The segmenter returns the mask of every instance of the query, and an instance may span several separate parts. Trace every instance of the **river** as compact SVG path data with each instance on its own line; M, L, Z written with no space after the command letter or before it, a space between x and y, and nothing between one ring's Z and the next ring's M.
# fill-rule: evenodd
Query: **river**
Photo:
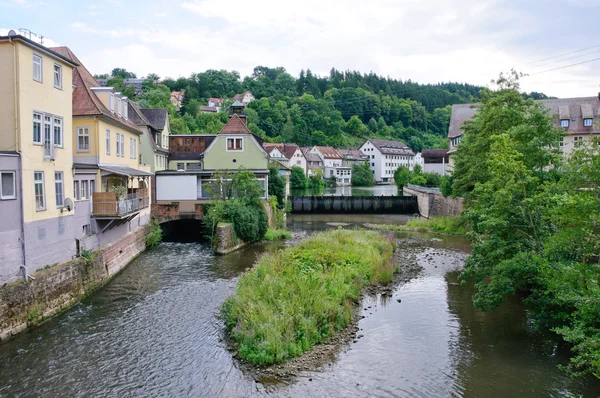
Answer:
M309 196L313 195L318 196L322 195L327 196L395 196L399 194L396 185L391 184L389 185L377 185L369 187L357 187L347 186L327 187L320 189L312 189L308 188L304 189L292 189L290 194L296 196Z
M199 242L165 242L154 250L142 254L107 285L67 312L34 329L0 345L0 397L133 396L178 396L236 397L259 396L313 397L449 397L565 397L571 394L595 397L600 396L600 382L589 379L571 380L556 367L568 361L568 352L552 339L535 333L531 329L526 310L516 300L510 300L494 313L483 313L474 309L470 299L472 287L458 285L457 278L469 245L461 239L419 235L427 240L417 261L425 268L417 278L397 288L391 300L368 296L363 303L365 318L358 324L364 337L349 345L320 370L301 373L294 380L264 385L242 370L223 342L218 308L225 298L233 293L238 276L264 252L297 242L308 234L344 223L350 228L366 222L381 223L382 216L355 216L333 219L329 216L292 216L288 222L295 235L292 242L253 246L226 256L214 256L206 244ZM386 221L402 223L407 219L402 216L385 216Z

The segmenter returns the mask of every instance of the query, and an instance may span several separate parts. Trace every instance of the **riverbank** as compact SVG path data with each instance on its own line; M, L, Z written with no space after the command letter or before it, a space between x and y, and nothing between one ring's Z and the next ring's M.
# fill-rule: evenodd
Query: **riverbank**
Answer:
M425 218L416 218L408 220L405 225L381 224L365 223L364 226L371 229L387 231L408 232L419 232L457 236L466 236L467 232L458 216L438 216L427 219Z

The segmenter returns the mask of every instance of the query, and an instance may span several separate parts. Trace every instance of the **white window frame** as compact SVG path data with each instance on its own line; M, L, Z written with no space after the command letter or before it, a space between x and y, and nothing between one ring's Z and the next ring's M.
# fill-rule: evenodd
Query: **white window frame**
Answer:
M54 173L55 190L56 208L60 208L64 207L64 173L59 171Z
M111 151L110 150L110 141L111 143L110 134L110 129L106 129L106 138L105 142L106 146L106 154L109 155L110 155Z
M43 60L42 56L38 55L39 54L34 53L32 59L32 63L33 69L32 74L33 72L33 80L38 82L43 83ZM36 78L36 64L40 65L39 66L39 78ZM36 57L39 61L40 62L36 62Z
M77 127L76 140L77 140L76 145L76 151L85 153L86 152L90 152L90 127L88 126L79 126ZM87 148L81 148L80 145L80 138L84 138L87 137Z
M109 108L111 113L114 113L114 94L110 93L112 94L109 94Z
M80 196L80 200L84 201L88 199L90 197L88 196L89 190L89 182L86 180L81 180L80 184L81 186Z
M133 140L134 139L130 138L130 146L129 150L130 154L129 152L130 159L134 159L134 154L133 152L134 148L133 144Z
M48 114L43 114L43 135L42 140L44 148L44 157L48 159L54 159L54 154L53 150L54 146L53 116Z
M79 200L80 196L80 192L79 189L80 185L80 181L76 180L75 182L74 180L74 200Z
M126 120L128 119L128 102L125 100L123 100L123 115Z
M14 171L3 171L1 172L0 173L0 200L12 200L16 199L16 172ZM2 188L2 181L3 175L12 175L12 195L6 195Z
M567 119L561 119L560 122L561 127L566 128L570 127L569 126L569 120Z
M233 136L235 137L226 137L226 151L229 152L240 152L244 151L244 137L239 137ZM241 148L239 149L229 149L229 144L230 140L233 140L234 146L235 147L236 140L241 140Z
M34 171L34 202L36 207L36 211L45 211L47 207L46 203L45 190L45 184L44 171ZM38 185L42 186L41 187L41 194L42 206L38 206L38 198L36 190ZM36 179L36 175L41 175L41 180Z
M593 124L593 119L589 118L584 118L584 127L591 127Z
M43 113L39 112L33 112L33 122L32 126L33 132L33 143L39 145L43 145L43 141L42 137L43 133L43 123L44 117ZM38 128L39 135L38 140L36 140L35 133L35 126L37 122L39 129ZM36 122L36 116L40 117L39 118Z
M54 87L62 90L62 66L56 63L54 63L53 72L53 77Z
M116 156L118 157L122 156L120 154L120 147L121 149L120 142L120 133L117 132L116 135Z
M120 137L121 148L120 149L121 157L123 157L124 159L125 145L124 134L121 134Z
M573 144L574 146L581 145L583 143L584 139L584 137L582 136L574 136L573 139Z
M121 107L122 101L120 97L117 97L117 113L120 117L122 113L121 111Z
M54 135L53 139L54 147L63 148L64 146L64 133L63 135L64 127L64 119L60 117L54 115L53 120L53 135ZM57 130L57 120L59 123L59 129L57 133ZM58 141L57 143L57 139L58 137Z

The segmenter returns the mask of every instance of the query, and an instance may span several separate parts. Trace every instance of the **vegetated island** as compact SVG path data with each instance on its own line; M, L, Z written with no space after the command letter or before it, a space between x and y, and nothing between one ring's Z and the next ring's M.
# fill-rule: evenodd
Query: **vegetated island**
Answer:
M258 366L277 364L299 356L308 351L316 344L322 343L339 334L352 323L355 310L364 289L373 285L390 283L394 278L396 267L393 260L395 245L393 240L373 231L337 229L310 237L297 246L263 256L254 267L242 275L238 283L235 295L228 298L222 306L222 313L225 319L226 331L234 350L240 358Z

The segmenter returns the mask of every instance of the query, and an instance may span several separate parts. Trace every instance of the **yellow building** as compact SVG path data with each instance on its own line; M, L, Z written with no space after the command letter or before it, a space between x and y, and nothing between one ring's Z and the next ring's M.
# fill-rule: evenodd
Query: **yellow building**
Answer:
M140 165L141 144L140 139L142 132L129 116L128 99L110 87L101 87L95 79L68 47L54 47L55 51L78 65L73 72L73 120L72 127L74 179L73 195L75 202L76 236L79 249L90 249L103 248L147 223L150 216L150 176L149 167Z
M72 147L72 72L77 63L71 59L11 31L8 36L0 37L0 97L2 101L0 108L0 213L2 217L0 224L0 284L17 279L30 273L43 266L68 260L75 255L75 242L73 238L73 210L65 208L65 198L70 196L73 191Z

